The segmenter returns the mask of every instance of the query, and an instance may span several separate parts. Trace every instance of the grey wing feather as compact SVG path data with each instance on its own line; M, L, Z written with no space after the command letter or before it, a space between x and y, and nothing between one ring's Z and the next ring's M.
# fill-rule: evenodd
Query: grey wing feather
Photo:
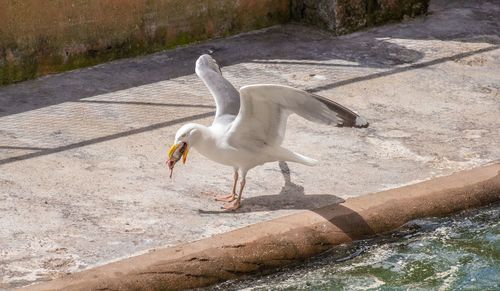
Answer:
M309 93L312 97L326 105L330 110L336 113L338 118L340 122L336 123L338 127L350 127L365 128L369 126L369 124L364 117L361 116L344 106L340 104L321 96L315 94Z
M246 96L252 96L256 103L259 100L278 104L283 108L299 115L308 120L319 123L328 124L335 124L341 127L367 127L369 124L364 118L346 107L339 104L324 97L301 90L281 85L264 84L260 85L255 85L245 86L240 89L240 94L245 93Z
M245 143L270 144L281 144L284 137L287 118L290 114L295 113L304 118L310 121L325 124L334 124L338 126L367 127L368 123L365 119L347 108L335 102L320 96L311 93L286 86L278 85L267 85L253 85L245 86L240 89L241 103L240 111L231 128L232 140L241 144Z
M233 118L228 119L232 121L238 113L240 109L240 94L229 81L225 79L222 75L220 68L215 60L210 55L201 55L196 62L196 73L207 87L215 99L216 105L216 113L214 123L216 123L222 120L227 120L228 115Z

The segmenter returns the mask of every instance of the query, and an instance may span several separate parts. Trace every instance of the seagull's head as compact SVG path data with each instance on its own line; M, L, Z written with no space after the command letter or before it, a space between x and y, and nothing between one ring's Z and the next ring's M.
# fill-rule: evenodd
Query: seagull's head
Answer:
M200 135L199 125L191 123L184 125L176 132L174 144L170 148L168 152L168 156L167 165L172 172L176 163L182 158L183 163L185 163L187 158L190 147L196 142Z
M208 68L220 74L221 74L221 70L220 67L214 58L207 54L203 54L205 55L201 55L196 62L196 69L197 71Z

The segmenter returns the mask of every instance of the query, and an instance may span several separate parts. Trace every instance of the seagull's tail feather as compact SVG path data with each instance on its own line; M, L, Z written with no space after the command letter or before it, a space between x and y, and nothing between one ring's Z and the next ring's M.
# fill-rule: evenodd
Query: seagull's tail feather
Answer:
M296 153L293 153L296 155L297 159L292 162L295 162L300 163L309 166L314 166L318 164L318 161L312 158L310 158L306 156Z
M309 166L313 166L317 164L319 162L316 160L308 157L295 152L294 152L282 147L278 147L273 149L273 156L275 160L281 161L285 161L294 162L302 164Z
M318 161L314 159L308 157L295 152L290 152L291 154L288 160L289 161L298 163L303 164L309 166L314 166L319 163L318 162Z

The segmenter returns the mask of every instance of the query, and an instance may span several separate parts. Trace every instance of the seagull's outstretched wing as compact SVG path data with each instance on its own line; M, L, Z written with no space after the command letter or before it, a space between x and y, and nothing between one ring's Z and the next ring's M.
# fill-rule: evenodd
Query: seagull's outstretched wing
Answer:
M287 119L290 114L295 113L308 120L319 123L328 124L334 124L338 126L359 127L367 127L368 123L365 119L347 108L326 98L311 93L286 86L278 85L251 85L242 87L240 90L241 107L238 115L234 121L229 133L230 135L230 142L242 146L248 143L251 147L277 144L281 144L285 133Z
M239 93L232 84L223 77L219 66L215 60L209 55L206 54L199 57L196 63L196 73L203 81L215 99L216 105L216 113L214 123L221 122L221 121L228 122L232 121L238 113L240 108L240 97Z

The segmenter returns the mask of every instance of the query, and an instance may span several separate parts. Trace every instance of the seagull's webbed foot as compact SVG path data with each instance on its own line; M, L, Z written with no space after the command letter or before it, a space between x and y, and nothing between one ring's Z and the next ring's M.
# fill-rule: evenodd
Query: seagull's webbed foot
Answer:
M235 200L236 200L237 197L235 193L234 193L232 194L231 194L223 196L217 196L215 197L215 201L231 202Z
M235 199L235 200L229 203L224 204L222 208L223 208L228 211L234 211L240 208L240 201L237 199Z

